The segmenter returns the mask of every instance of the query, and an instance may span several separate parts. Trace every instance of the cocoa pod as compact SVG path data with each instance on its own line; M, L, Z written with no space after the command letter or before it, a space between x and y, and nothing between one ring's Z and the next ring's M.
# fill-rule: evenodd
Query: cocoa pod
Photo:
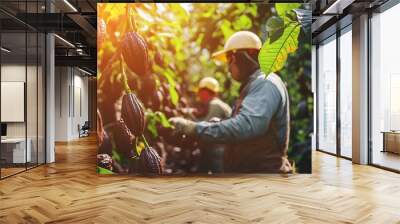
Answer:
M112 152L112 145L111 141L109 137L106 133L105 131L104 133L103 141L98 147L98 153L107 153L111 154Z
M143 133L145 128L145 124L144 109L141 102L140 101L136 96L135 94L131 93L130 93L123 96L122 103L121 116L124 122L131 132L136 136L141 136Z
M158 154L156 150L155 150L151 147L145 147L140 154L140 158L139 159L141 162L143 168L143 172L146 174L154 174L161 175L163 172L161 162L161 158Z
M116 148L117 151L124 156L128 158L135 156L135 147L134 143L135 137L127 127L124 122L125 121L121 120L118 122L113 126L111 130L112 134L112 138L115 144Z
M97 165L100 167L110 170L112 170L113 166L113 161L110 155L106 154L98 154L97 157Z
M148 75L150 76L146 76L141 79L141 92L148 94L154 94L152 93L156 92L156 81L154 75Z
M151 101L151 107L154 111L158 111L160 108L163 96L161 95L160 91L155 92L152 96Z
M138 75L141 76L147 75L149 71L149 59L147 46L145 40L141 36L134 32L128 32L125 36L121 43L122 54L126 63L130 69Z
M141 81L141 86L140 91L138 96L142 101L146 107L151 107L152 102L151 102L153 98L152 97L156 92L156 81L154 75L150 74L149 76L145 76L140 79Z

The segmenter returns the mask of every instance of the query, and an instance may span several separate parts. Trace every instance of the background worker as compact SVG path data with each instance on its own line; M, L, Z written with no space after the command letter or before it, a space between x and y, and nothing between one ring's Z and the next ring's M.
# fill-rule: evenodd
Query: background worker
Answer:
M219 83L215 78L209 77L204 77L199 83L198 97L200 101L202 106L207 107L202 109L208 112L196 120L201 121L208 121L217 122L230 117L232 111L230 106L222 101L218 96L220 89ZM223 167L224 153L225 145L219 144L215 144L208 142L201 142L202 159L201 160L201 171L208 173L219 173L223 172Z
M198 97L202 105L204 105L208 108L204 111L207 111L204 116L199 117L199 120L204 121L209 121L214 118L224 119L230 117L232 110L230 106L221 100L218 96L219 90L220 92L220 87L218 82L215 78L209 77L204 77L199 83Z
M240 95L235 104L231 117L219 122L195 122L179 117L169 119L175 127L176 132L194 136L204 141L219 143L229 143L230 147L226 150L224 164L225 172L259 172L276 173L281 172L286 173L291 172L292 168L287 158L287 153L290 127L289 104L288 93L284 83L278 75L272 73L267 76L259 70L258 54L262 44L258 36L248 31L239 31L232 35L227 41L222 51L212 54L215 59L228 62L229 70L233 78L241 83Z

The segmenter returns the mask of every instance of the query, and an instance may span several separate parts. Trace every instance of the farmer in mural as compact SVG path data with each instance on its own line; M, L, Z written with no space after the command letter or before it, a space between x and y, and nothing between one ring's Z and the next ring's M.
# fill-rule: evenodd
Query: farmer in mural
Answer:
M205 111L204 116L199 117L197 121L206 121L217 122L230 117L232 110L229 105L223 102L218 96L220 89L219 83L215 78L209 77L204 77L199 83L199 89L197 94L200 100L202 106L201 110ZM202 149L202 157L201 168L203 172L219 173L223 172L223 157L224 153L225 145L208 143L203 143L201 147Z
M224 164L225 172L267 172L272 173L281 172L285 173L291 172L292 168L287 158L290 125L289 102L288 93L284 83L278 75L272 73L267 76L259 70L258 54L262 44L258 36L251 32L245 31L240 31L233 34L225 43L224 50L214 53L213 57L217 60L227 62L233 79L241 82L240 95L236 101L230 118L217 122L195 122L179 117L174 117L169 120L174 126L176 132L194 136L203 141L217 143L226 143L231 145L225 152L225 159Z
M215 78L209 77L204 77L199 83L199 89L197 94L200 101L203 106L205 111L204 116L199 116L199 119L203 121L209 121L213 118L225 119L225 118L229 117L231 113L231 109L229 105L223 102L218 96L219 90L220 92L220 87L218 82Z

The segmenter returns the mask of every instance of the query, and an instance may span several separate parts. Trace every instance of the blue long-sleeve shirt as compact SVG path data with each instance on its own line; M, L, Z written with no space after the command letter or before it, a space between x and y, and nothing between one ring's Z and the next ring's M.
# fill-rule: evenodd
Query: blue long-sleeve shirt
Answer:
M256 78L250 84L247 94L244 98L238 114L230 118L217 123L203 122L198 122L196 128L197 136L201 139L209 142L228 143L235 143L255 138L262 137L267 131L271 121L274 120L277 127L277 132L278 142L284 143L288 137L287 132L289 120L288 112L288 96L286 88L284 84L278 75L272 73L266 78L264 73L258 70L252 74L251 78Z

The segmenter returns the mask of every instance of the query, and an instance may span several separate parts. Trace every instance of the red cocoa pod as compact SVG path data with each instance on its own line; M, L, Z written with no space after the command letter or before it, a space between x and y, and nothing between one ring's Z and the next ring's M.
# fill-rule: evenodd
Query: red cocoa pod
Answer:
M135 94L131 93L130 93L123 96L122 103L121 116L124 121L124 122L131 132L136 136L140 136L143 134L145 127L145 122L144 109L141 102L140 101L136 96Z
M164 172L163 171L161 163L161 158L158 154L156 150L155 150L151 147L145 147L140 154L140 158L139 159L141 162L143 168L143 172L146 174L155 174L160 175Z
M149 71L149 59L147 46L145 40L141 36L134 32L127 32L121 43L122 54L126 63L130 69L138 75L141 76L147 75Z
M115 144L116 148L117 151L124 156L128 158L129 158L135 155L135 147L134 143L135 137L127 127L124 122L125 121L121 120L114 125L113 125L111 130L112 134L112 138Z

